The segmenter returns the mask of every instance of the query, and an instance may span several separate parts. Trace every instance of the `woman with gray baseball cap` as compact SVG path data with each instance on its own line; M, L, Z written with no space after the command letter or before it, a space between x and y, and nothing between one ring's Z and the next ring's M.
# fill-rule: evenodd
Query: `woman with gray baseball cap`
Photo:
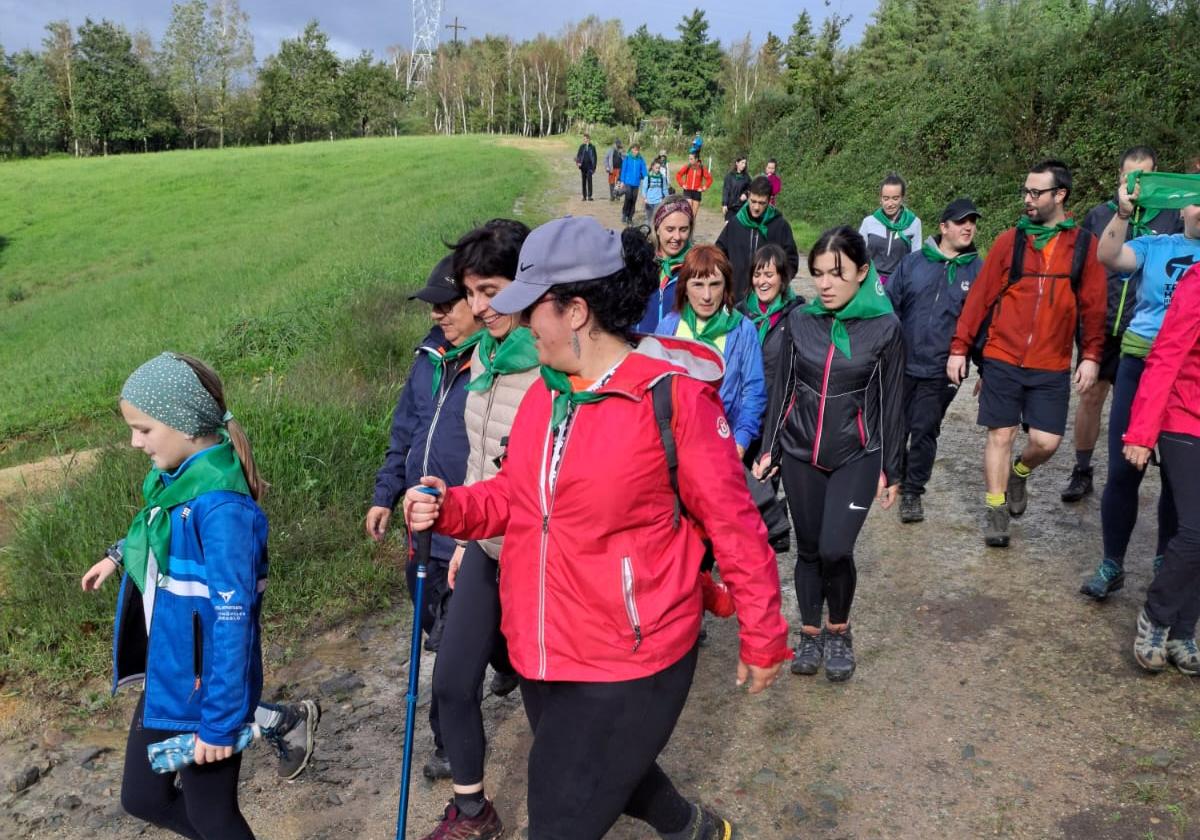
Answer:
M431 529L467 540L505 534L500 577L502 625L534 735L528 770L529 839L534 840L599 840L624 812L649 824L664 838L710 840L732 836L729 821L682 797L656 762L685 704L696 665L702 606L699 565L705 550L701 531L710 535L741 624L737 682L756 694L772 683L788 654L777 567L760 517L749 495L728 422L713 386L725 367L718 351L698 342L654 335L635 342L633 330L658 279L653 250L635 229L616 234L589 218L555 220L533 231L522 248L517 278L491 301L496 312L522 313L531 330L542 369L513 422L504 467L493 479L450 489L440 477L425 476L420 482L439 491L434 497L412 487L405 496L406 514L413 530ZM671 440L677 453L676 491L654 400L665 393L671 400Z

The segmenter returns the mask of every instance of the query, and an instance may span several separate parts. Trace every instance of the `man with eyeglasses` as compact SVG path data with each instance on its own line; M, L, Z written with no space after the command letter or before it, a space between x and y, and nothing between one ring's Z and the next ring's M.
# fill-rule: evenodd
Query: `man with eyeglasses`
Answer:
M1045 160L1032 167L1021 190L1025 210L1016 227L1006 230L996 239L966 299L950 349L946 375L956 384L966 376L968 351L980 348L982 385L977 423L988 428L985 452L986 506L985 544L994 547L1008 547L1010 516L1020 517L1028 507L1027 481L1032 471L1056 452L1066 427L1072 381L1071 370L1076 324L1081 324L1081 360L1073 378L1076 390L1083 394L1096 382L1103 351L1106 304L1106 274L1096 255L1096 243L1064 209L1072 186L1070 170L1061 161ZM1013 444L1022 423L1028 428L1028 438L1018 458L1011 462Z

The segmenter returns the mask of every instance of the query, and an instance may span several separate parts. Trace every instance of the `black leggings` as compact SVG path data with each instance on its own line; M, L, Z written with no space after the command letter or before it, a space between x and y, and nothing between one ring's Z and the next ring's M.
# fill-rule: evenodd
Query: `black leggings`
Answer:
M528 790L529 840L600 840L623 813L648 823L661 834L683 831L691 815L691 808L655 761L669 740L687 698L694 675L698 650L695 646L676 663L657 673L641 679L609 683L547 682L521 679L521 693L534 736L528 759Z
M147 752L148 745L181 734L176 732L142 728L144 695L136 706L128 735L121 791L121 805L131 816L194 840L253 840L254 836L239 809L237 791L242 755L239 751L227 759L211 764L185 766L177 772L183 786L181 791L175 787L176 773L156 774L150 767Z
M625 190L625 196L623 205L622 216L623 220L632 220L636 210L636 205L639 189L639 187L626 185Z
M1200 610L1200 486L1195 479L1200 473L1200 438L1174 433L1161 433L1158 444L1164 481L1172 494L1178 514L1176 528L1166 545L1162 567L1155 576L1147 593L1146 611L1154 623L1171 627L1170 639L1194 638ZM1119 452L1110 455L1110 459L1121 456Z
M489 661L497 671L512 673L506 643L500 631L500 605L498 585L498 564L477 543L471 542L467 548L458 573L433 674L433 693L436 701L444 748L452 769L453 782L461 787L482 783L486 744L481 709L483 681Z
M837 626L848 621L856 585L856 570L853 554L854 546L877 490L881 466L881 454L877 451L829 472L785 454L782 459L781 472L797 544L797 557L795 567L795 586L802 622L806 626L821 627L823 605L828 604L828 622Z

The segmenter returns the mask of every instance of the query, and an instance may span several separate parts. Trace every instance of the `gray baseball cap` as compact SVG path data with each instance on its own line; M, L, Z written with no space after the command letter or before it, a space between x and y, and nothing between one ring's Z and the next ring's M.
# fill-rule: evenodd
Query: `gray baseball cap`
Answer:
M603 226L595 218L567 216L544 224L534 229L525 240L519 255L518 268L514 281L496 295L491 302L491 309L501 314L518 313L535 303L553 286L603 278L616 274L625 266L620 234Z

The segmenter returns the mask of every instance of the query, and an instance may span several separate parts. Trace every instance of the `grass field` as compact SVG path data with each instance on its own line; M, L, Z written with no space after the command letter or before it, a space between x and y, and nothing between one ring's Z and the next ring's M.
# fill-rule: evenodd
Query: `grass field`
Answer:
M282 147L3 164L0 170L0 448L2 462L19 463L60 444L105 446L93 472L22 512L10 544L0 555L0 674L38 674L41 680L71 682L106 671L112 593L84 597L77 584L83 569L128 527L146 460L126 448L114 399L122 381L137 364L165 348L189 352L215 364L226 380L228 403L248 429L264 474L273 485L265 504L272 526L268 639L285 645L300 626L386 603L400 588L396 567L362 537L360 523L387 438L388 419L414 344L428 324L426 308L406 301L451 240L475 222L512 213L515 201L544 176L537 155L474 138L398 138Z

